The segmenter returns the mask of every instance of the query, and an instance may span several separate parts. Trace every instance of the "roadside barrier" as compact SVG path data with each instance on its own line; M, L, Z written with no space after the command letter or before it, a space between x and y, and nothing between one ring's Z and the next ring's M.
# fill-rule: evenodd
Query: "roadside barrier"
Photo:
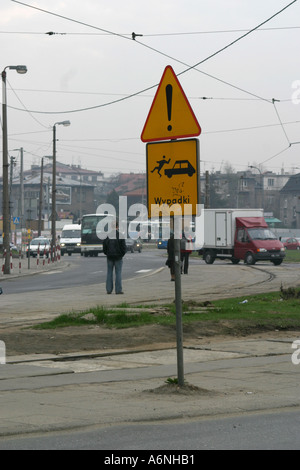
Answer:
M46 243L45 246L38 245L36 265L37 269L41 265L44 267L46 264L46 258L48 258L48 266L52 262L59 262L61 259L61 248L59 244L55 246L50 248L47 253ZM20 275L24 266L22 266L22 261L23 253L21 249L18 252L18 261L13 262L13 254L11 249L9 253L10 257L10 274L18 270ZM2 263L1 274L4 275L7 252L5 249L2 256ZM28 270L30 270L30 263L28 259ZM28 252L26 257L30 256Z

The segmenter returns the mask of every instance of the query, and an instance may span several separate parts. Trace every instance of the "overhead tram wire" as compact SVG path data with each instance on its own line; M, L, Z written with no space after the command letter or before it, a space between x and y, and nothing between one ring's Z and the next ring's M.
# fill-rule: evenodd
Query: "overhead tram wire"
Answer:
M278 112L277 108L275 104L275 101L280 101L278 100L272 99L272 102L277 116L282 129L287 140L289 144L290 147L291 143L288 137L283 124Z
M219 79L196 68L198 66L227 49L250 34L255 31L298 1L299 0L293 0L293 1L264 21L244 34L212 54L206 58L191 66L162 52L135 39L134 42L181 64L189 68L177 74L177 77L193 69L196 71L227 85L235 88L242 92L246 93L259 99L272 103L272 100L261 97L253 93L251 93L224 80ZM129 95L123 98L98 105L74 110L69 110L56 112L34 111L29 111L33 113L50 114L62 114L86 111L107 106L113 104L129 99L157 87L159 84L155 84L140 91ZM18 0L10 0L21 5L38 10L45 13L65 19L65 20L73 22L117 36L124 39L131 40L129 37L98 27L61 15L27 4Z
M244 34L228 44L222 48L213 53L206 58L200 61L194 65L189 67L189 68L177 74L177 76L179 76L202 64L213 57L214 57L225 50L246 37L247 36L253 32L257 30L263 25L270 21L288 8L293 4L297 2L297 0L293 0L293 1L267 19ZM145 45L139 41L135 41L137 42L144 45L146 47L150 47L151 50L152 48L149 46ZM160 52L156 50L157 49L152 49L157 52Z
M52 12L32 5L27 4L18 0L10 0L13 2L42 12L47 14L61 18L78 24L104 32L110 35L112 35L120 37L124 39L132 40L132 39L121 34L102 28L92 25L89 24L81 21Z
M17 99L23 107L25 112L26 110L28 113L34 121L35 121L41 126L45 129L48 129L48 127L41 123L36 117L32 115L32 112L28 110L17 94L16 92L12 87L8 80L7 81L8 85L9 84L11 90L14 94Z
M300 143L298 142L290 143L288 137L284 128L277 109L275 105L275 101L280 101L274 99L270 100L257 95L227 82L202 71L196 68L197 67L230 47L253 32L263 28L260 27L273 19L292 5L298 1L294 0L266 20L261 23L233 41L204 59L191 66L148 45L136 40L136 36L143 36L139 34L132 33L131 38L126 36L91 25L45 10L26 4L17 0L12 0L13 2L62 18L89 27L100 30L108 34L120 37L124 39L134 39L136 43L153 51L159 54L169 58L189 68L177 74L178 77L191 70L194 70L220 82L239 90L240 91L248 94L260 100L266 101L273 104L282 129L289 143L289 146L261 163L263 163L272 159L284 152L293 145ZM58 112L42 112L25 110L30 113L51 114L61 114L79 112L102 107L117 103L139 95L144 92L153 89L159 85L157 84L143 90L114 101L91 107L68 111ZM50 33L45 33L51 35L56 33L49 32Z
M147 34L143 33L142 37L156 37L179 36L204 35L207 34L228 34L246 32L251 31L248 29L235 29L231 30L215 30L184 32L156 33L151 33ZM46 35L51 36L58 35L81 36L108 36L112 34L109 32L94 33L80 32L57 32L51 31L45 32L39 31L0 31L0 34L33 35ZM261 28L257 30L259 32L268 31L287 30L300 29L300 26L285 26L281 27ZM132 39L132 33L121 33L121 36L127 36Z
M275 158L288 150L292 147L292 145L298 144L300 142L291 142L284 127L284 125L280 117L279 113L275 104L276 100L278 102L281 100L277 100L273 98L272 101L272 103L278 119L279 120L279 124L281 127L288 143L289 145L279 152L263 161L259 164L263 164Z

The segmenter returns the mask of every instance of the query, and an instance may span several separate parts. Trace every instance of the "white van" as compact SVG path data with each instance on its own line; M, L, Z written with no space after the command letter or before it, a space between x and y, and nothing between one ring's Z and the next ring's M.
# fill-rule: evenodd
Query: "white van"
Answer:
M81 253L81 225L74 224L64 226L61 234L60 243L61 253L62 257L66 252L70 257L74 253Z

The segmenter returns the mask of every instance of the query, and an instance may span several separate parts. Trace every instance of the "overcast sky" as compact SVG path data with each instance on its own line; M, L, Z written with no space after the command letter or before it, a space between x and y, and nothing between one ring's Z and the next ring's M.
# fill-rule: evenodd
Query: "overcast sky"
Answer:
M199 137L200 147L201 172L223 170L229 162L236 171L242 171L253 165L280 173L300 169L300 69L299 65L300 21L300 3L286 0L128 0L24 0L23 4L8 0L0 0L0 28L1 72L7 65L27 65L28 73L20 76L13 70L7 70L8 131L10 154L19 159L19 152L14 150L23 147L26 170L32 164L40 164L42 157L52 154L52 128L55 123L70 119L71 127L57 126L57 161L109 174L121 172L146 172L146 144L141 141L141 134L156 91L166 66L171 64L187 97L202 130ZM291 5L258 29L241 38L247 32L270 18L289 4ZM132 32L143 34L132 41Z

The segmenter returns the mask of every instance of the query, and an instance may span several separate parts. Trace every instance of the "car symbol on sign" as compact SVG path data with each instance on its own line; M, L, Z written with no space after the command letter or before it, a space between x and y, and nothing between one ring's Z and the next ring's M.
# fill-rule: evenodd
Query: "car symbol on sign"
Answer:
M171 168L165 169L165 175L169 178L170 178L174 175L182 174L186 174L191 177L195 172L195 170L191 164L188 160L177 160L174 164L173 168Z

